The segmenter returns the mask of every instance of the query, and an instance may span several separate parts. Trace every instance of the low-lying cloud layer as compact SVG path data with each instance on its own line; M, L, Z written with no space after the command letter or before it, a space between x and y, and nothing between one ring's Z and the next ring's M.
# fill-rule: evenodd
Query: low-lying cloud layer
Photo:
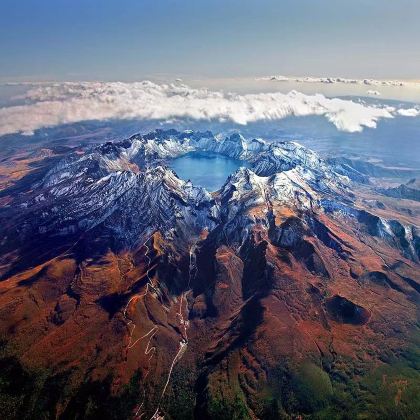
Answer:
M388 80L366 79L352 79L341 77L316 77L308 76L302 77L290 76L275 75L271 76L259 78L257 80L267 81L271 81L286 82L290 81L302 83L314 83L335 84L339 83L344 84L354 84L372 86L387 86L400 87L415 83L416 82L410 82L399 80Z
M199 120L207 120L230 121L241 125L262 120L277 120L290 116L304 116L315 115L324 117L340 130L351 132L361 132L364 127L375 128L378 120L382 118L392 118L395 114L404 115L403 111L390 107L384 107L335 98L331 99L320 94L307 95L294 91L287 94L280 93L238 94L220 92L203 89L194 89L180 83L170 84L161 84L146 81L133 83L108 82L59 83L34 86L20 98L25 104L0 108L0 135L19 133L30 135L37 129L56 126L62 124L93 120L124 119L148 119L165 120L175 118L187 118Z
M398 115L404 116L407 117L416 117L420 116L420 110L415 108L411 108L407 109L400 109L397 111Z

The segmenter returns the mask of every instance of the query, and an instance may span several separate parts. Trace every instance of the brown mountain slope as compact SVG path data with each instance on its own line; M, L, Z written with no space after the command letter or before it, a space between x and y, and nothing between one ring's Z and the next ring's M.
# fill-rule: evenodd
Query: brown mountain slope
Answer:
M167 243L157 231L136 250L115 252L108 248L97 255L90 252L100 239L94 233L82 239L67 253L5 279L0 284L0 328L6 344L3 353L18 359L23 371L42 376L39 393L44 393L49 381L61 378L64 387L57 397L40 408L63 418L85 413L89 409L113 417L94 399L103 392L110 398L122 399L131 380L138 377L126 416L145 415L150 418L157 410L170 418L184 418L194 415L198 418L267 418L268 414L283 417L338 408L348 400L333 403L339 393L361 396L369 394L364 381L376 372L403 360L418 332L419 267L386 243L359 230L360 225L343 216L311 215L311 231L304 215L283 206L273 210L274 223L264 218L256 222L240 249L217 229L203 239L197 238L188 244ZM408 396L412 385L418 386L418 379L407 378L407 385L396 386L393 382L382 390L398 397L397 411ZM362 414L372 411L371 395L360 409ZM26 401L16 404L18 411L27 412Z

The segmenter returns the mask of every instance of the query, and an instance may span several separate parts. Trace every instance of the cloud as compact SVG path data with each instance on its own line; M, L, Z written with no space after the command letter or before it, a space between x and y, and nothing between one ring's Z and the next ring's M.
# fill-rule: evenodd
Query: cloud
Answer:
M399 115L407 117L415 117L420 116L420 110L415 108L411 108L409 109L399 109L397 112Z
M25 104L0 108L0 135L19 133L30 135L37 129L56 126L62 124L93 120L128 119L150 119L165 120L173 118L187 118L199 120L231 121L240 125L263 120L278 120L290 116L308 116L313 115L322 116L335 125L337 129L349 132L361 132L364 127L375 128L378 120L385 118L392 118L396 113L395 108L373 105L336 98L327 98L321 94L307 95L294 91L287 94L281 93L236 94L204 89L193 89L181 83L171 84L161 84L146 81L133 83L109 82L58 83L35 85L18 99Z
M399 80L388 80L366 79L352 79L340 77L316 77L308 76L302 77L290 76L274 75L272 76L257 78L257 80L268 81L277 81L282 82L289 81L303 83L314 83L335 84L339 83L344 84L355 84L373 86L385 86L402 87L416 82L410 82Z
M368 95L373 96L379 96L382 94L379 91L375 90L368 90L367 93Z

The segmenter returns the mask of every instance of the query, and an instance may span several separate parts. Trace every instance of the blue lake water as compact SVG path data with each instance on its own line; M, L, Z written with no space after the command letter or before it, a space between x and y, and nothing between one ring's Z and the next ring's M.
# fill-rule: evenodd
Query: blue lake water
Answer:
M203 187L210 191L215 191L220 189L230 174L234 173L240 166L248 166L247 162L234 159L219 154L196 152L192 152L177 158L168 161L168 165L176 172L179 177L185 180L191 180L194 185Z

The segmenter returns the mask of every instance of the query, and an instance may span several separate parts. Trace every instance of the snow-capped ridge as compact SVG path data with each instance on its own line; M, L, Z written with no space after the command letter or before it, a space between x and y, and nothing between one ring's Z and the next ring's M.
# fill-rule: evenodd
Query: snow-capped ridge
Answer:
M247 139L238 133L221 136L206 132L157 130L147 134L138 134L119 142L102 144L65 158L50 170L34 188L30 198L20 203L20 209L29 216L24 228L28 233L33 229L41 235L67 235L94 229L105 229L112 232L112 238L129 247L135 245L156 230L169 239L174 235L188 238L205 230L211 231L220 225L232 240L241 242L248 231L257 223L267 228L275 211L288 208L293 215L310 212L331 213L364 223L368 232L400 248L411 258L415 258L412 229L391 220L381 219L355 206L351 189L351 178L360 179L360 174L349 166L332 160L326 161L316 153L295 142L278 142L268 143L260 139ZM210 152L246 160L249 167L241 167L229 176L219 191L211 193L187 180L180 179L175 172L167 166L168 160L191 151Z

